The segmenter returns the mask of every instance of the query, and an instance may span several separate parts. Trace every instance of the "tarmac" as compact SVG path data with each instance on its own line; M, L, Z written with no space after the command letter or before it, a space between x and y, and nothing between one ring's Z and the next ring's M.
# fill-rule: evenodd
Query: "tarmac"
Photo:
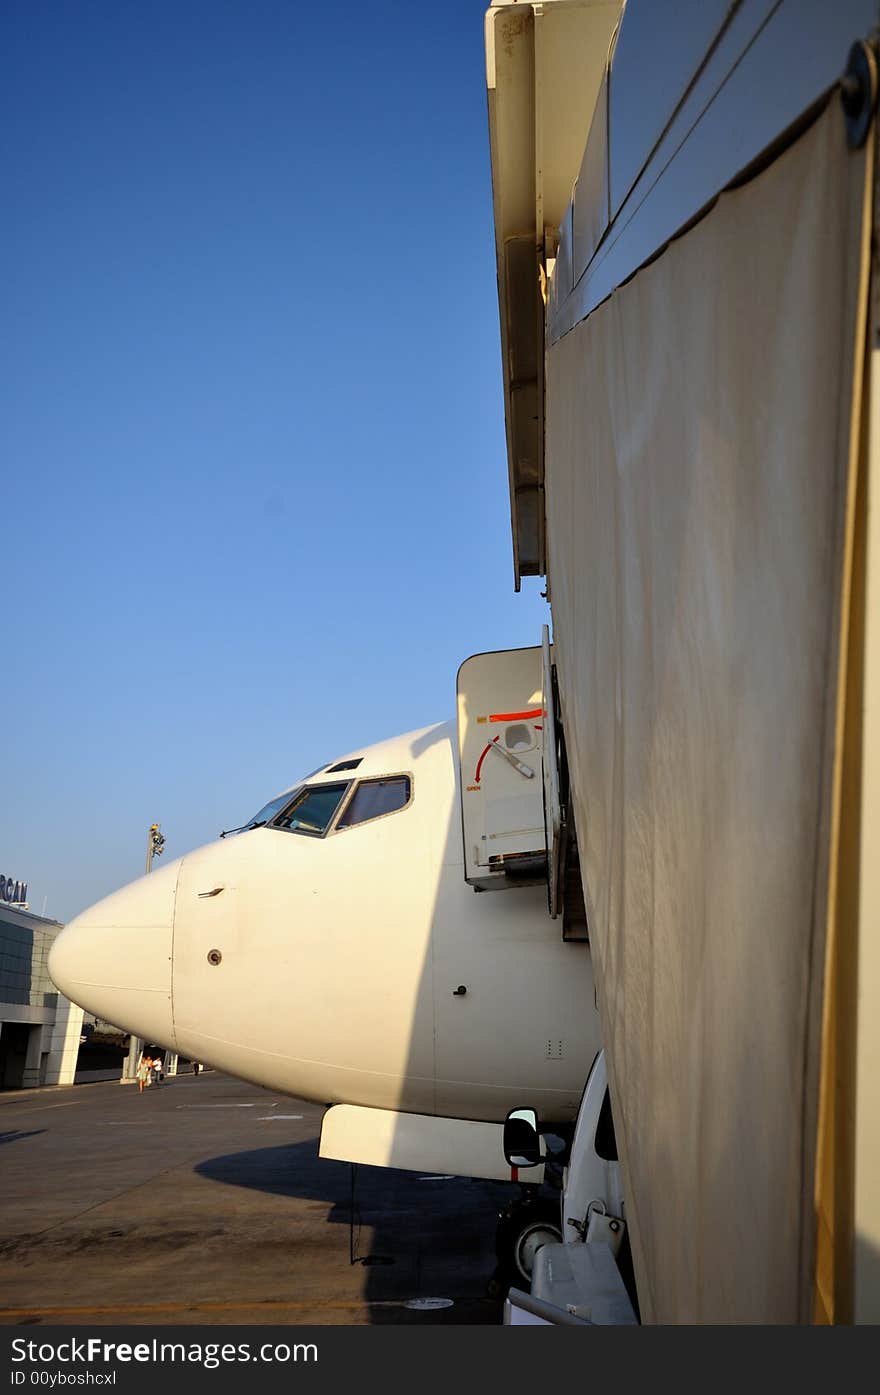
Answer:
M0 1093L0 1190L5 1202L0 1219L0 1325L235 1325L498 1324L502 1302L487 1292L493 1276L496 1214L512 1196L505 1184L358 1166L354 1171L349 1165L317 1158L322 1108L209 1072L172 1078L139 1094L136 1087L115 1082Z

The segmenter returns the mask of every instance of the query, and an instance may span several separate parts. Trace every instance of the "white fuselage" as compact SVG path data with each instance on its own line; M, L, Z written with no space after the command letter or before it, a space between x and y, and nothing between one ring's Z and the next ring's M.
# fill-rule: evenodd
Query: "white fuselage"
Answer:
M399 737L361 751L357 768L342 774L324 771L302 783L310 786L408 774L412 794L406 807L348 828L331 826L322 837L264 825L204 846L93 906L62 931L51 952L50 971L57 985L77 1003L133 1033L262 1085L317 1101L500 1122L511 1107L530 1103L545 1120L574 1120L587 1070L600 1045L589 950L583 943L564 944L542 887L476 893L464 881L453 723Z

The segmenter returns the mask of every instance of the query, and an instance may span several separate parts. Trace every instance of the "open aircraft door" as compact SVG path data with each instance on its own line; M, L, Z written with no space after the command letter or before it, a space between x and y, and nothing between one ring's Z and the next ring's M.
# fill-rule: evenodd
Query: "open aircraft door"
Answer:
M546 881L547 857L542 769L544 742L544 713L540 647L475 655L464 662L458 672L457 701L465 880L478 890L499 889Z
M561 728L549 628L544 625L541 646L472 656L460 667L457 686L459 760L465 880L478 891L545 883L551 919L562 918L564 940L587 940L588 935L576 841L569 802L563 732Z

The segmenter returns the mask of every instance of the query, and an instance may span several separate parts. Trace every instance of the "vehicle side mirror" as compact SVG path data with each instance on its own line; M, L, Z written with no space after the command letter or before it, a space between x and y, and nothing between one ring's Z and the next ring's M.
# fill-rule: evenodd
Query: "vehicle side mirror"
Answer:
M503 1137L503 1148L507 1164L517 1168L537 1166L541 1161L540 1137L538 1131L535 1109L523 1108L511 1111L505 1119Z

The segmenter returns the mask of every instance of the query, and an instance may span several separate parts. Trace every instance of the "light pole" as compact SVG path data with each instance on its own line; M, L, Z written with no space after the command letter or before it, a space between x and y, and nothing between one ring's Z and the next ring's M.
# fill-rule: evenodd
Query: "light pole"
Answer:
M144 1046L144 1040L131 1036L130 1041L130 1046L121 1083L132 1083L136 1078L138 1062ZM146 875L151 872L153 856L160 856L164 849L165 839L161 832L159 823L150 824L147 841L146 866ZM166 1053L166 1074L169 1062ZM176 1055L174 1061L174 1073L176 1073Z
M153 856L160 856L164 849L165 839L161 832L159 824L151 824L148 834L146 865L146 873L150 874Z

